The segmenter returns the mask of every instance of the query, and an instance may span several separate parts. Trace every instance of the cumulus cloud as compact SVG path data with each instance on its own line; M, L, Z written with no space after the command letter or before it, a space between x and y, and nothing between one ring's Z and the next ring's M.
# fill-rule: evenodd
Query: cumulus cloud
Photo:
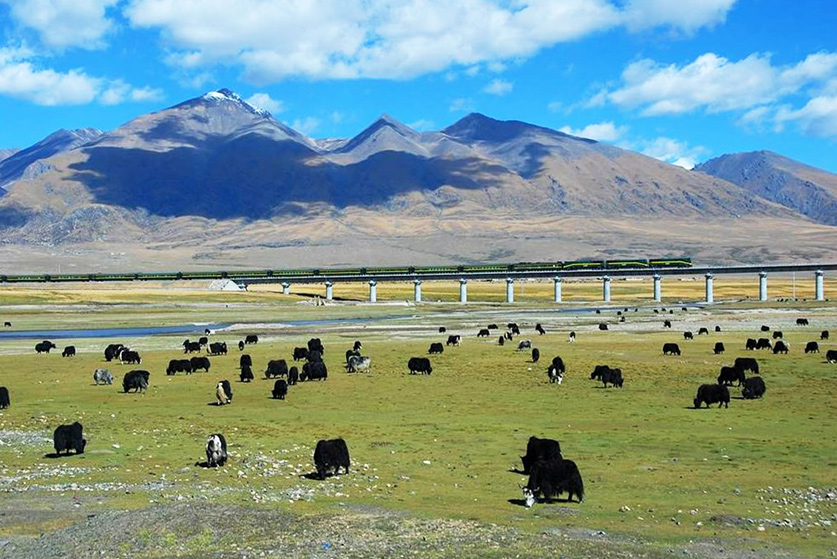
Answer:
M310 136L322 125L321 120L315 117L310 116L308 117L300 118L293 120L290 126L295 130L306 136Z
M107 10L115 6L119 0L0 0L9 5L11 17L19 27L33 30L47 47L61 49L69 47L77 47L87 49L102 48L105 44L104 37L115 28L114 20L107 15Z
M131 25L157 31L172 53L168 59L171 64L194 69L219 64L240 64L251 83L271 83L293 75L319 79L375 78L406 79L433 72L480 67L499 72L507 61L529 57L544 48L622 26L635 29L665 26L690 31L722 21L735 0L629 0L469 0L438 2L430 0L312 0L281 3L255 0L128 0L122 12Z
M833 138L837 138L837 96L823 96L812 99L802 108L795 110L783 107L778 110L775 119L778 124L790 122L797 124L806 135Z
M257 108L263 109L274 115L280 114L286 110L282 101L274 99L267 93L255 93L244 101Z
M692 169L702 157L709 153L708 149L702 146L690 146L685 142L666 137L659 137L652 140L639 142L638 146L641 153L662 161L668 162L686 169Z
M127 84L120 80L112 80L90 76L81 69L75 69L64 72L60 72L47 68L41 68L27 58L29 53L20 50L0 49L0 94L27 100L39 105L51 106L84 104L95 102L108 105L121 103L127 100L136 101L147 101L162 98L162 91L150 88L136 88Z
M513 83L508 81L499 79L495 79L488 85L482 90L489 94L499 96L503 96L511 92L513 88Z
M472 99L468 98L456 98L451 101L449 107L449 112L473 112L475 109L475 107Z
M627 131L627 126L616 126L612 121L608 121L588 125L581 129L574 129L568 126L562 127L558 130L564 133L579 137L591 139L604 142L615 142L623 137Z
M640 60L629 65L622 73L622 86L605 94L603 99L628 109L639 108L644 116L688 113L698 110L714 113L736 110L746 110L778 101L786 96L799 93L803 88L821 83L835 76L837 69L837 53L816 53L794 66L773 66L770 56L757 53L735 63L713 53L705 53L687 65L661 65L651 60ZM599 104L603 98L600 93L594 100Z

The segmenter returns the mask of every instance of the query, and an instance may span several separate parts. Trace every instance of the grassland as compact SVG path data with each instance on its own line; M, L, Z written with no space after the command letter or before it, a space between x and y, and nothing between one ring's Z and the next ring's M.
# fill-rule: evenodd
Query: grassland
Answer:
M0 383L12 392L12 407L0 412L0 541L0 557L59 556L81 538L94 538L89 554L132 557L205 556L207 546L223 557L265 553L286 556L478 556L667 557L673 554L738 557L826 557L837 549L837 419L837 366L824 362L823 353L837 344L822 341L822 354L803 355L804 344L826 329L837 335L837 305L811 302L814 287L796 281L797 302L756 303L756 281L715 282L716 306L682 310L683 302L701 300L703 281L664 284L664 303L650 305L650 282L614 282L612 306L596 312L601 284L564 285L565 304L551 304L551 283L517 283L517 304L503 304L504 283L470 282L468 298L487 302L459 306L457 285L423 285L425 304L411 305L412 285L378 284L379 304L340 303L313 305L315 290L300 286L288 297L264 287L244 293L208 293L171 284L154 290L12 289L0 292L0 315L17 329L100 327L158 324L196 324L192 337L202 334L204 322L235 323L234 329L213 333L213 340L229 342L231 354L212 358L211 372L166 377L167 360L181 356L184 335L55 340L59 346L76 345L77 358L34 354L34 340L0 340ZM560 439L565 456L577 462L586 484L586 501L521 507L519 457L532 434ZM790 355L757 354L768 391L763 401L732 400L729 409L690 409L697 385L715 380L719 367L744 354L743 339L758 336L761 323L784 332ZM323 339L330 379L293 386L286 402L269 398L272 381L260 378L268 359L290 358L293 349L315 335ZM104 366L102 348L115 340L139 350L152 381L146 394L123 394L117 383L131 366L111 365L117 385L93 386L92 370ZM352 473L322 481L310 479L312 448L319 438L345 437L352 455ZM431 376L410 376L405 369L408 356L425 354L440 325L464 337L463 345L433 359ZM543 355L541 363L531 364L530 354L474 335L487 324L515 321ZM78 420L84 424L89 449L81 456L49 458L54 426ZM227 467L211 470L198 467L207 433L224 432L232 455ZM342 371L343 353L357 338L374 363L371 373L350 375ZM248 347L257 379L251 384L238 383L238 341L247 333L258 333L261 343ZM627 380L623 389L602 388L588 376L599 362L621 367ZM569 369L563 386L549 384L543 371L553 355L561 355ZM234 404L213 406L214 384L223 377L233 380ZM365 286L335 286L335 296L351 301L365 298ZM113 523L148 517L145 530L113 533ZM722 331L683 342L682 331L717 325ZM662 357L660 347L669 340L681 343L682 357ZM772 298L793 295L790 281L770 285ZM672 331L662 328L661 306L674 310ZM726 343L726 355L711 353L716 340ZM794 325L800 315L810 319L809 328ZM535 335L534 323L544 324L547 335ZM570 329L579 334L576 344L566 342ZM283 538L263 524L297 536ZM609 322L611 331L599 332L598 323ZM621 324L615 312L630 308Z

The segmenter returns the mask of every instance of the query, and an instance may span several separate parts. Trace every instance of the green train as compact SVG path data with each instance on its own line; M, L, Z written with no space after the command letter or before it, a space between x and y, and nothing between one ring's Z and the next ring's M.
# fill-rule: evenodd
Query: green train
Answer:
M306 277L315 276L330 277L400 275L410 277L414 276L448 274L523 272L555 272L585 270L619 270L657 268L692 268L691 257L671 257L655 259L600 260L590 259L567 261L502 263L492 264L391 267L330 268L268 269L233 271L157 272L72 274L44 274L0 275L0 283L47 282L127 281L213 280L230 278L255 279Z

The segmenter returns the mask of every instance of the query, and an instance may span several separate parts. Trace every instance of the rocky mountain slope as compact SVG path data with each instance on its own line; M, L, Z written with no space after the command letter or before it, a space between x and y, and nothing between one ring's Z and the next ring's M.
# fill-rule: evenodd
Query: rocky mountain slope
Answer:
M21 178L30 178L35 175L47 171L48 167L42 162L57 154L74 149L89 142L102 134L100 130L92 128L86 128L77 130L60 130L52 134L35 144L25 149L15 151L5 158L0 157L0 188Z
M837 175L811 167L769 151L758 151L725 155L708 161L695 167L696 170L736 184L754 194L793 209L817 222L830 225L837 225Z
M438 132L417 132L386 114L352 139L317 141L309 139L225 89L138 118L109 133L92 133L79 145L31 161L36 145L5 160L30 161L25 172L5 184L6 195L0 198L0 221L10 262L42 266L49 253L61 258L125 254L126 258L104 258L106 268L252 266L255 258L263 265L280 266L555 259L690 254L730 262L762 259L766 253L798 260L820 252L832 229L813 223L798 211L724 179L682 169L633 152L518 121L500 121L475 113ZM754 230L792 227L797 234L766 248L747 240Z

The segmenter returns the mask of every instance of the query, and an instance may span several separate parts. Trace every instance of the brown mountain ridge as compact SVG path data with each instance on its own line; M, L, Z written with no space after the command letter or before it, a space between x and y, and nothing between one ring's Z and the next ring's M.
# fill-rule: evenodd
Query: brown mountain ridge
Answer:
M317 141L304 136L225 89L137 118L112 131L30 162L18 176L0 180L6 192L0 199L0 220L5 242L0 248L10 266L29 271L51 266L54 261L94 270L357 265L683 255L716 262L758 261L763 259L802 260L833 255L834 228L801 207L704 172L685 170L633 152L518 121L500 121L475 113L438 132L420 132L384 115L352 139ZM788 232L783 240L769 234L778 228Z

